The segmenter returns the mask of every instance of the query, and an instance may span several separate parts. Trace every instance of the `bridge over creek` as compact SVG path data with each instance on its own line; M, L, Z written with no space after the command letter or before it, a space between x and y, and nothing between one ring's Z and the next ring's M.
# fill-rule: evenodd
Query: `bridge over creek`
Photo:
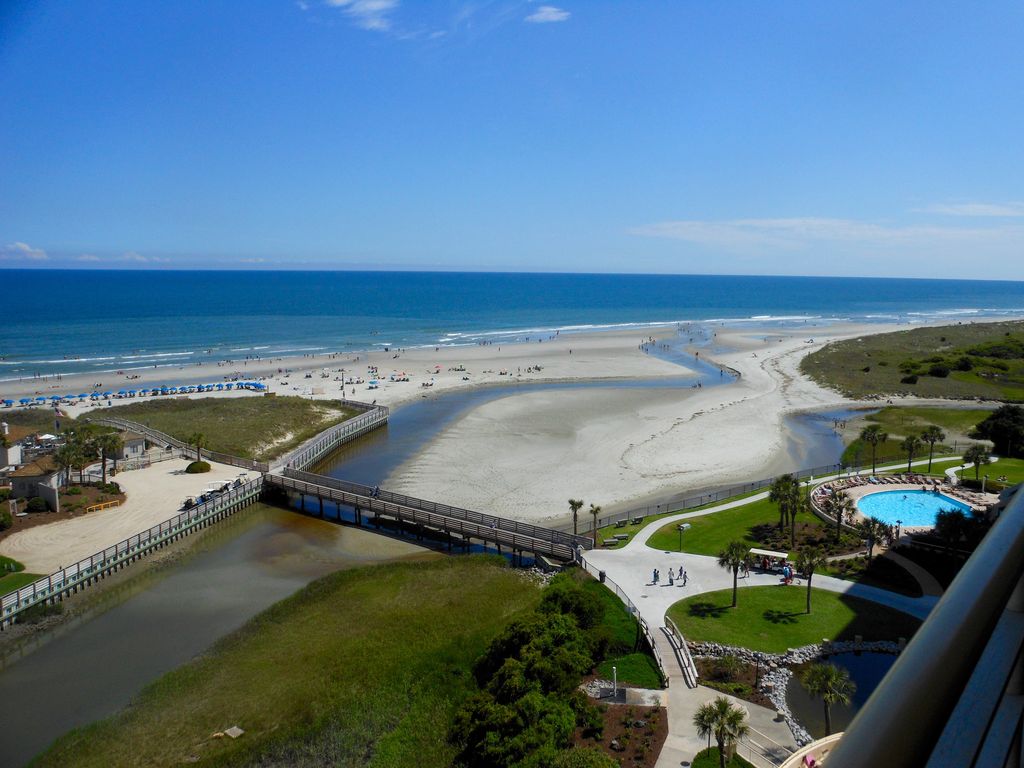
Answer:
M269 473L264 476L264 489L275 488L298 495L303 509L307 498L318 500L320 516L324 516L324 502L351 508L358 522L379 522L383 518L447 537L450 549L454 540L467 547L473 541L494 546L501 552L503 547L514 556L526 553L568 561L574 560L580 548L588 549L593 545L589 538L488 514L395 493L386 490L285 467L280 473Z

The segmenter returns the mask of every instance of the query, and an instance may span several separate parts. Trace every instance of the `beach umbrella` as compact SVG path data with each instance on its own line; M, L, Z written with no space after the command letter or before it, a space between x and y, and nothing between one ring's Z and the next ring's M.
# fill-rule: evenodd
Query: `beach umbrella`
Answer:
M43 396L39 396L34 399L38 402L44 402L46 401L46 397Z
M32 402L31 398L21 398L19 402L24 405L29 403Z
M84 399L90 396L89 395L88 393L80 393L78 396L79 399Z
M129 395L134 396L138 393L137 392L136 390L130 390L128 391Z
M234 385L233 383L229 383L225 385L226 387L226 389L231 390L233 389Z
M224 389L224 384L219 383L217 385L216 383L216 388L219 392L220 391Z
M52 401L59 401L62 399L61 396L53 395L48 398Z
M14 401L10 399L6 399L3 401L5 406L8 406L13 405Z
M123 395L127 394L126 390L122 390L124 389L117 391L117 394L123 396Z
M103 393L102 392L102 397L107 398L111 397L113 393L111 391L107 391Z

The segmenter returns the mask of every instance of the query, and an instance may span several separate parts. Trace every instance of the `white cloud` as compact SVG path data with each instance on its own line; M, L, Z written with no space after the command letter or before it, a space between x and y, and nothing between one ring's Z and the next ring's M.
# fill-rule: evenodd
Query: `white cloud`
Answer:
M363 29L384 32L389 31L392 26L391 15L398 8L399 0L326 0L327 5L340 9L353 20L354 24Z
M952 216L973 217L1024 217L1024 202L990 203L969 202L956 204L934 204L916 210L920 212Z
M98 256L91 254L83 254L75 258L77 261L86 262L99 262L103 260Z
M1024 246L1024 226L969 227L915 226L888 225L848 219L804 217L800 218L745 219L718 221L688 220L666 221L634 228L629 232L635 235L679 240L701 245L743 251L753 248L763 249L796 250L822 244L844 244L865 246L936 247L953 245Z
M545 23L562 22L568 20L571 15L569 11L548 5L542 5L535 11L524 18L525 22L536 23Z
M13 261L43 261L48 260L49 256L44 250L32 247L26 243L20 242L15 242L4 246L0 247L0 260Z
M136 263L162 263L170 261L168 258L153 256L146 256L133 251L129 251L122 254L118 260L120 261Z

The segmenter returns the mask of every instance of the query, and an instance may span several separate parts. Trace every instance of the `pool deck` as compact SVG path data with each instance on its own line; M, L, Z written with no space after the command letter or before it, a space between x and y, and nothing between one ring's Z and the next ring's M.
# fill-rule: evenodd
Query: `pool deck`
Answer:
M909 492L926 490L930 492L934 490L934 486L930 485L926 486L921 483L902 483L880 482L878 483L866 483L838 489L844 492L855 504L861 499L872 494L884 492ZM938 488L938 493L975 510L983 512L991 505L999 501L998 495L986 493L957 491L957 489L944 485ZM931 530L934 526L904 526L900 529L905 533L923 532ZM857 507L857 519L862 520L866 518ZM833 483L824 483L823 486L832 487Z

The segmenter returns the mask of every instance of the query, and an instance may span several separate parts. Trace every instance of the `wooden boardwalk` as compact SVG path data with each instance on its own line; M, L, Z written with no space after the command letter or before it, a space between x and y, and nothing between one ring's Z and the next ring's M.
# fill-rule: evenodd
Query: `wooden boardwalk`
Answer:
M575 560L579 548L590 549L591 541L586 538L539 526L394 493L360 484L286 468L282 474L268 474L264 476L265 486L320 500L322 514L324 501L354 509L359 520L366 514L372 519L386 518L461 539L460 543L466 545L473 541L494 545L500 552L503 546L513 555L527 553L570 561Z

